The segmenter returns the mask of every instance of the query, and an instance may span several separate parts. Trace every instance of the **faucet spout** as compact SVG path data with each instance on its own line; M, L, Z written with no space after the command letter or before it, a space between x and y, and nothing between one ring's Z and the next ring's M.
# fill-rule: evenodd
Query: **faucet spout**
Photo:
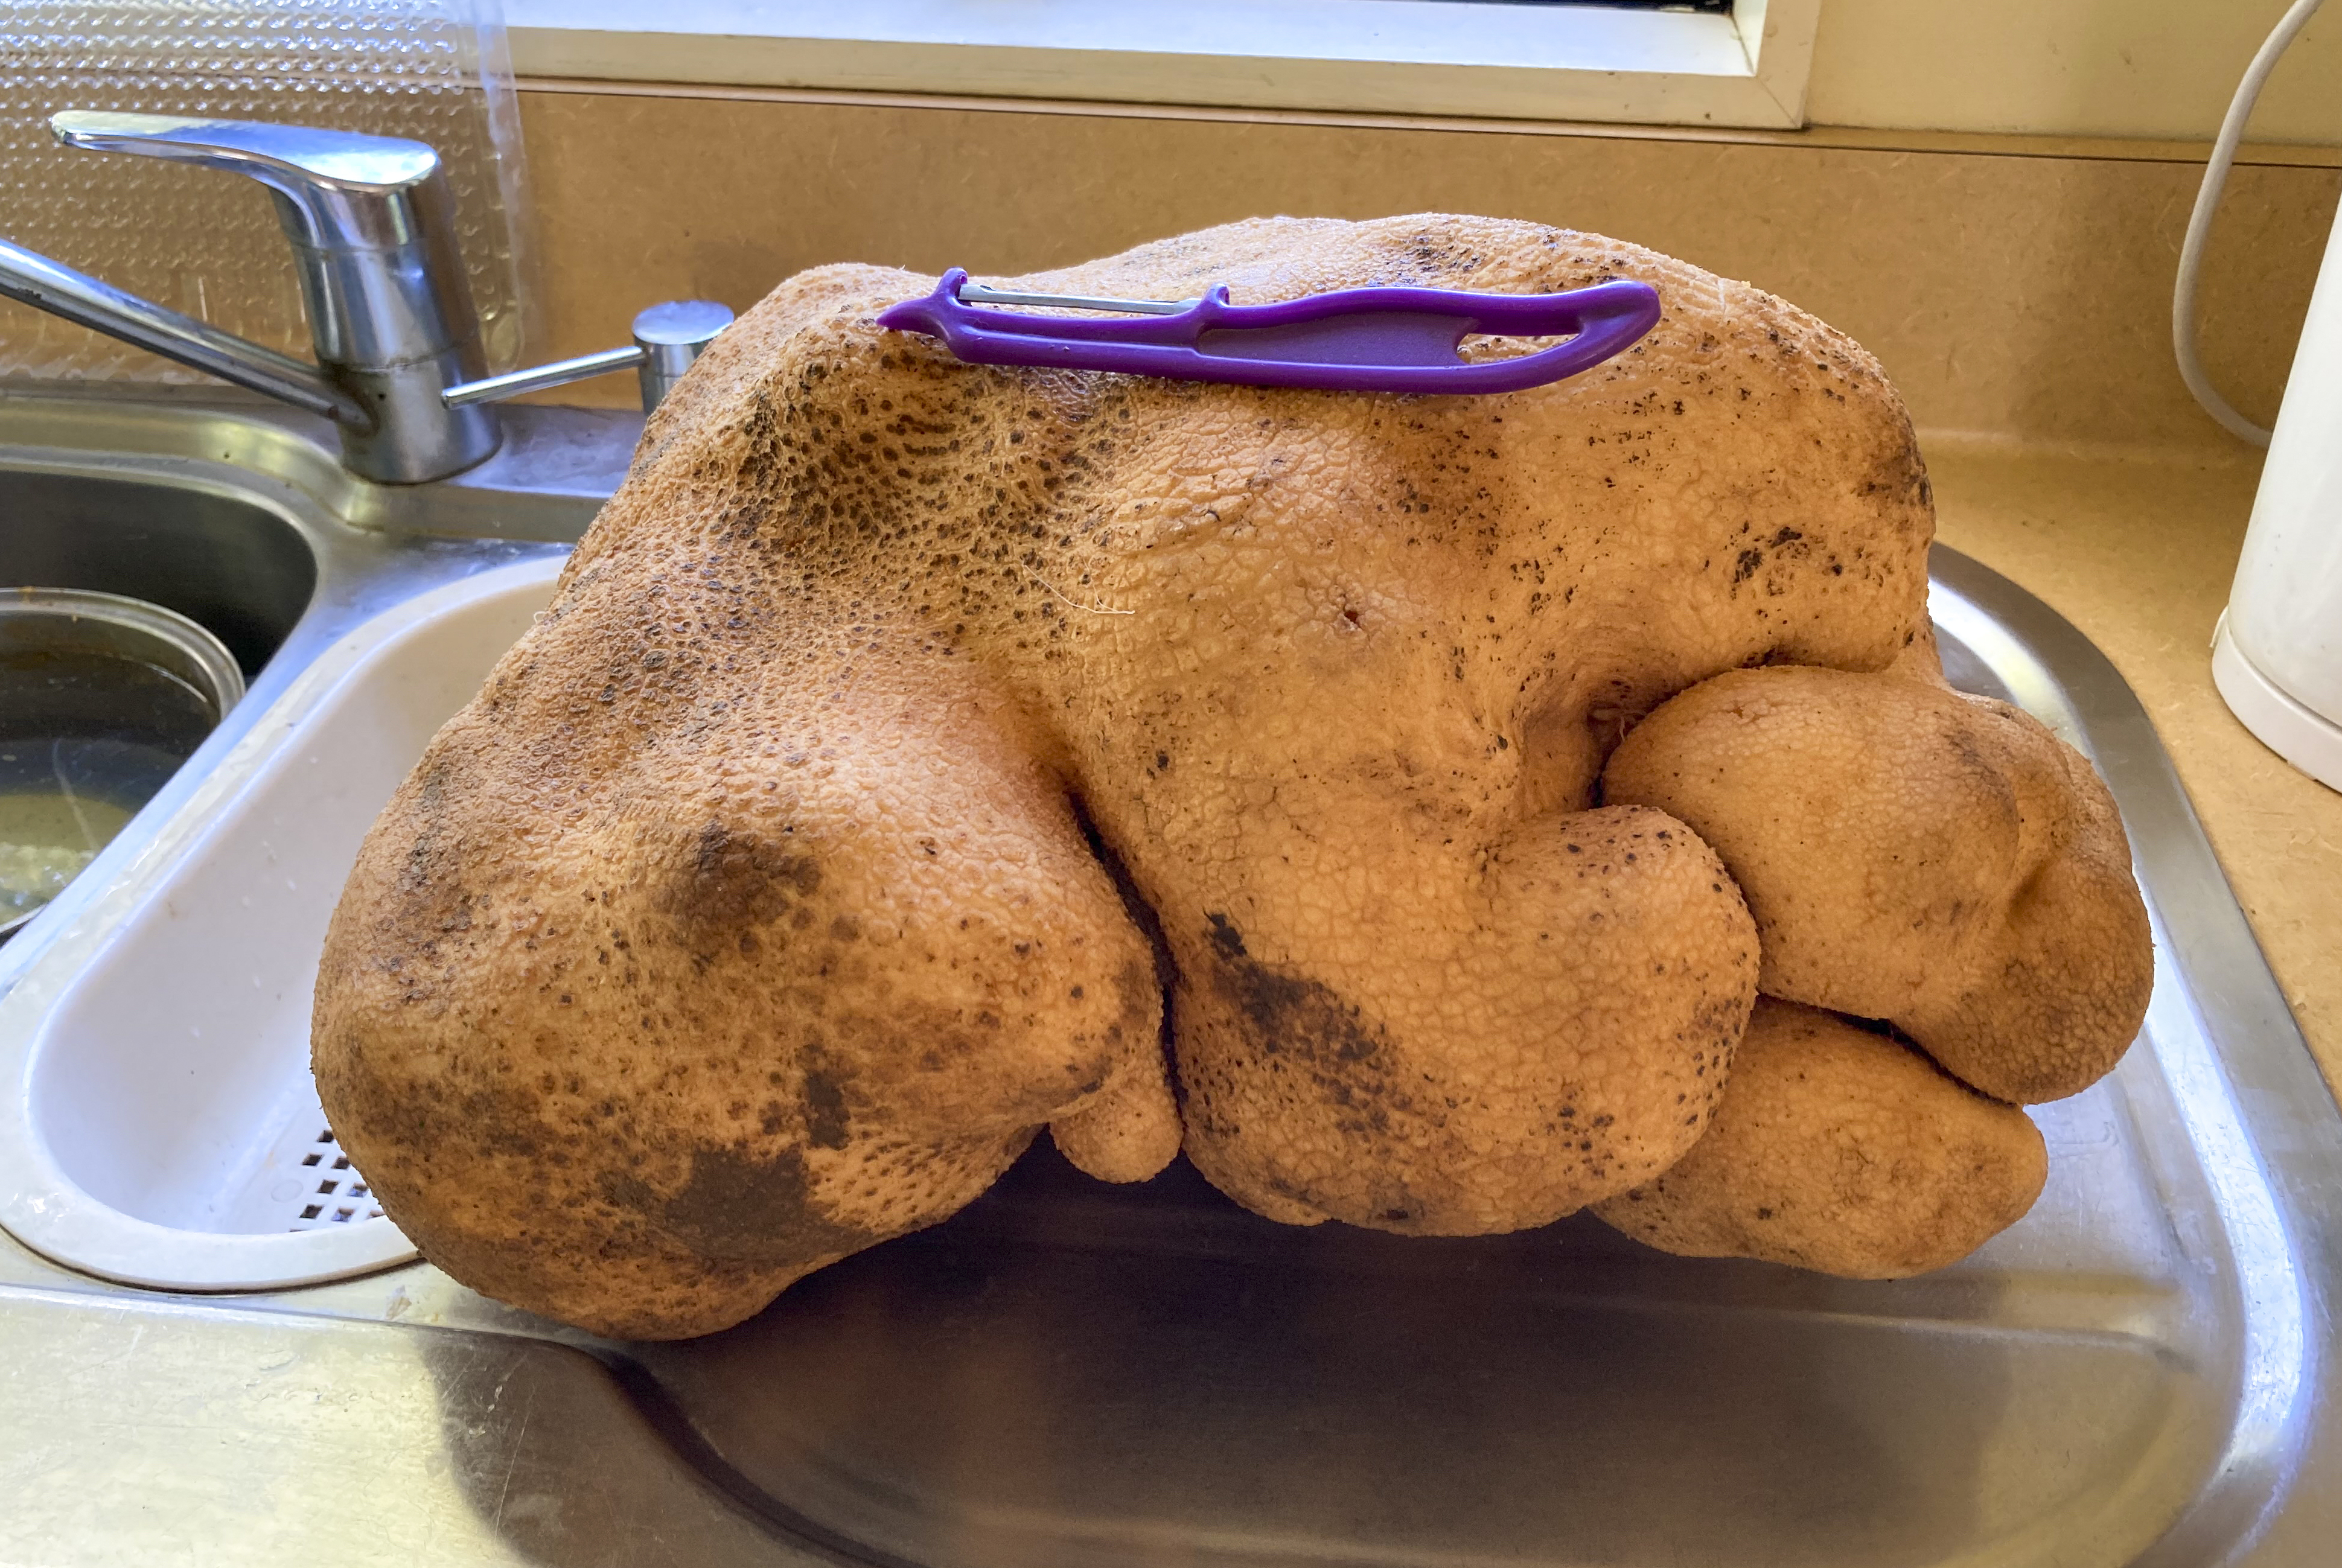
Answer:
M355 433L372 433L377 422L358 399L330 383L314 367L115 287L0 238L0 294L236 385L325 417Z
M637 369L646 413L732 318L730 309L709 301L669 302L637 316L633 346L493 377L486 375L479 321L466 285L452 192L436 151L421 142L307 126L100 111L65 111L50 116L51 131L62 144L95 152L138 155L243 175L270 190L302 288L318 364L307 365L115 287L0 239L0 294L328 419L337 425L344 466L361 478L383 484L425 484L461 473L490 458L502 442L495 401L631 366Z
M344 465L362 479L410 484L442 479L482 463L498 449L502 434L492 408L446 406L445 389L485 375L480 328L457 246L455 199L435 150L422 142L308 126L101 111L67 111L50 116L51 132L66 145L235 172L269 189L300 281L317 363L305 365L11 245L0 251L0 289L50 311L335 421Z

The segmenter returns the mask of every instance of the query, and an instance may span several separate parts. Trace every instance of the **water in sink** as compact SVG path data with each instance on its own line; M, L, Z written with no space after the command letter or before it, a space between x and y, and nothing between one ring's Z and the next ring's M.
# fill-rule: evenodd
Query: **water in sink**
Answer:
M28 916L63 890L194 752L221 716L212 697L173 673L138 659L95 650L24 649L0 654L0 932Z
M0 794L0 926L31 914L55 896L125 825L135 813L110 799L63 791L21 791ZM0 765L15 759L0 752Z

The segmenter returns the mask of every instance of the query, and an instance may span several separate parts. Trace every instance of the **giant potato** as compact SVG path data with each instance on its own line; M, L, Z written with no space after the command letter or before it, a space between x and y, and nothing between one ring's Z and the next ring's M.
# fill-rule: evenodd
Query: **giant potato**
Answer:
M1879 672L1919 643L1932 508L1907 416L1875 362L1844 336L1763 292L1616 240L1489 219L1246 222L1016 281L1033 290L1177 298L1225 282L1242 303L1383 283L1531 293L1635 276L1657 287L1666 314L1641 345L1570 382L1492 398L1335 394L970 365L872 318L932 280L876 267L829 266L790 279L723 336L648 424L631 475L577 549L548 613L438 738L374 828L335 916L319 979L314 1057L330 1120L395 1219L435 1263L504 1299L610 1333L687 1335L736 1322L809 1269L966 1203L1044 1124L1086 1170L1132 1180L1185 1151L1232 1198L1276 1219L1453 1234L1531 1226L1654 1179L1695 1149L1724 1089L1759 980L1758 927L1716 852L1676 813L1595 796L1605 758L1644 714L1721 672L1774 662ZM1176 1114L1158 1033L1162 975L1183 1107Z

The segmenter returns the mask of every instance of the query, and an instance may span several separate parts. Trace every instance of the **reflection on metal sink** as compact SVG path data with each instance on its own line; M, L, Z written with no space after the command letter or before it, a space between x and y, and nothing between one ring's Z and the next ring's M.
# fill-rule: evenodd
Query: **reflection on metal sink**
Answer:
M2051 1188L2033 1216L1961 1266L1907 1283L1865 1283L1646 1253L1581 1220L1512 1237L1438 1242L1269 1225L1236 1210L1182 1167L1133 1190L1089 1183L1039 1148L962 1215L816 1274L736 1331L675 1346L603 1343L496 1305L401 1254L387 1222L333 1218L357 1177L335 1172L302 1069L306 976L342 868L376 800L548 589L558 550L486 534L558 541L592 510L592 490L475 482L398 494L354 485L291 424L153 410L105 413L111 452L0 451L0 498L26 472L161 487L265 513L315 560L315 585L231 724L0 964L0 1087L25 1111L0 1128L0 1217L40 1253L0 1238L0 1476L65 1477L0 1513L0 1559L908 1565L960 1568L1314 1564L2101 1565L2324 1564L2342 1533L2342 1469L2328 1343L2342 1187L2342 1125L2143 713L2104 657L2038 601L1960 556L1938 554L1935 612L1956 680L2020 703L2095 756L2123 808L2157 927L2157 994L2142 1040L2113 1079L2038 1115L2054 1151ZM127 1534L158 1495L202 1501L175 1533ZM0 406L0 444L72 420ZM312 1183L272 1206L280 1170ZM97 1243L63 1233L103 1208Z

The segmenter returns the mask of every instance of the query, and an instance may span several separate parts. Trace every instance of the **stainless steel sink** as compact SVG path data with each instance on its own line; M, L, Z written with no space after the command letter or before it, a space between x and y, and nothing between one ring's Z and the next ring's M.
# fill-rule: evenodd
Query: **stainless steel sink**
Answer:
M176 610L210 628L235 655L247 679L257 674L285 641L307 607L317 583L317 559L299 528L274 511L217 492L73 474L31 472L10 474L0 491L0 584L87 589L128 595Z
M435 585L574 541L625 472L639 416L557 409L522 409L503 453L455 483L410 487L369 484L342 469L324 422L264 405L198 401L141 403L97 396L0 396L0 584L94 589L155 602L194 618L219 637L244 670L247 694L177 775L94 864L0 954L0 992L39 944L40 931L66 922L112 871L134 860L271 703L335 639L375 614Z
M822 1272L738 1330L676 1346L604 1343L496 1306L420 1263L328 1285L234 1296L163 1295L77 1275L0 1236L0 1563L931 1563L936 1568L1084 1568L1096 1564L1710 1565L2329 1564L2342 1541L2342 1465L2330 1353L2342 1124L2142 710L2103 656L2042 604L1967 559L1938 552L1936 611L1955 679L2022 704L2092 753L2120 799L2157 924L2157 997L2142 1041L2107 1084L2040 1114L2053 1149L2052 1187L2034 1216L1964 1265L1917 1281L1876 1285L1647 1253L1583 1219L1518 1236L1445 1243L1270 1225L1234 1209L1183 1166L1133 1190L1090 1183L1039 1149L960 1217ZM536 414L499 465L454 484L394 492L342 476L322 427L265 412L60 401L0 403L0 570L85 571L206 619L257 675L242 723L357 621L430 587L573 538L624 468L626 422ZM176 782L116 846L132 857L191 797ZM0 957L1 992L39 954L40 924ZM75 919L72 890L44 922Z

